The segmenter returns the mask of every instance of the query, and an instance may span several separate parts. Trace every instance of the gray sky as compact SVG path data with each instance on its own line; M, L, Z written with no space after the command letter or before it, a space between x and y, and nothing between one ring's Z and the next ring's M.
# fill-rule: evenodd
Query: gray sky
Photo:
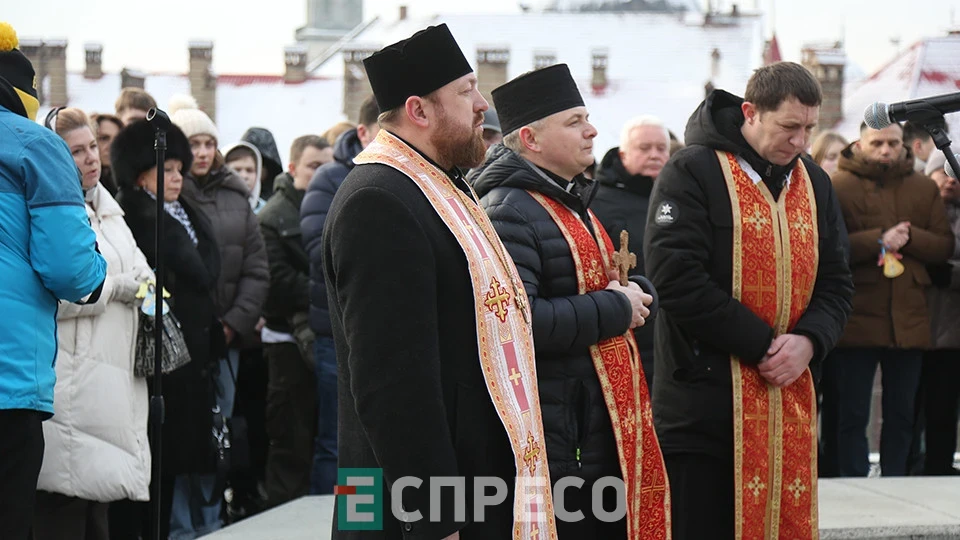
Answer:
M185 72L187 65L187 42L194 39L214 41L214 70L219 73L280 73L283 69L282 47L293 43L294 30L306 22L306 0L167 0L151 2L140 0L32 0L25 2L5 2L0 18L13 24L21 37L68 38L68 67L73 70L83 69L83 42L97 41L104 45L103 61L106 71L117 71L124 66L147 71ZM763 8L768 14L768 32L775 27L785 59L799 61L801 43L813 40L834 40L845 37L849 58L869 74L884 64L897 50L891 39L898 38L903 49L922 37L943 35L951 27L954 11L960 12L959 0L740 0L741 9ZM395 19L398 5L409 4L411 16L427 16L439 12L467 12L516 11L517 0L365 0L365 17L377 14ZM731 0L714 0L714 5L730 6ZM157 9L153 24L148 24L151 9ZM531 5L543 4L545 0L526 0Z

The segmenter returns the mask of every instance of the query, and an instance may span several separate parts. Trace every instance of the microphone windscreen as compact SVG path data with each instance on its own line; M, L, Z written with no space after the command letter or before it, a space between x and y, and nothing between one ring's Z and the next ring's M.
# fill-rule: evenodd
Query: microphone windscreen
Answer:
M170 129L171 123L169 116L162 110L157 108L152 108L147 112L146 119L156 129L166 131Z
M879 130L891 125L888 112L888 105L881 102L878 102L868 105L864 112L864 121L868 127Z

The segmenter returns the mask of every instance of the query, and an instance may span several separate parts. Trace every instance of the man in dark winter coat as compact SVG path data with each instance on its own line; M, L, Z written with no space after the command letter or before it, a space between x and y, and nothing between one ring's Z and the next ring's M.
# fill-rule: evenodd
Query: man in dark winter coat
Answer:
M334 150L334 160L317 169L307 189L300 211L300 221L303 243L310 260L310 300L309 323L315 335L313 354L317 388L317 410L318 420L316 445L311 476L311 494L331 494L336 480L337 458L337 366L329 313L326 285L324 280L322 239L325 219L336 192L349 172L354 167L353 160L373 140L380 128L377 122L379 110L373 95L360 104L359 125L338 137Z
M428 539L469 540L549 538L556 535L537 391L529 310L521 282L495 231L464 180L460 168L476 166L483 160L482 113L488 106L478 90L476 77L445 24L422 31L363 60L381 112L378 137L353 160L356 165L336 192L324 228L322 258L338 365L339 419L339 465L343 468L376 468L382 470L382 531L354 531L345 497L338 497L333 536L337 539ZM506 498L475 513L475 478L497 479ZM461 497L435 493L442 476L462 478ZM349 476L342 470L337 484L347 484Z
M660 173L652 193L644 250L648 274L660 293L660 310L656 333L655 422L670 476L674 539L787 537L816 538L816 409L812 372L838 340L851 309L852 283L842 247L840 228L841 212L827 175L803 154L818 117L822 93L818 82L801 65L783 62L758 69L748 82L745 100L720 90L712 92L689 119L685 135L688 146L675 154ZM780 509L772 521L767 512Z
M597 178L599 186L596 196L590 207L597 216L610 237L615 250L620 250L620 232L626 229L629 234L629 251L636 253L637 265L630 271L630 275L645 275L645 267L642 249L650 196L654 181L669 157L670 139L668 130L656 117L645 115L630 120L622 129L620 146L609 150L600 163ZM646 382L651 392L654 378L654 359L653 342L655 318L649 318L644 325L633 330L640 354Z
M637 362L635 345L628 330L644 323L652 298L633 282L622 286L610 261L610 241L588 208L598 185L583 178L582 171L593 161L592 142L598 131L588 122L586 108L565 63L526 74L492 91L504 135L503 149L490 152L500 156L480 169L473 183L481 202L518 268L532 306L537 372L544 419L551 481L555 483L566 477L576 477L585 483L577 489L554 489L558 512L584 512L585 518L575 522L562 519L557 523L560 539L603 538L665 538L668 501L664 471L649 415L649 399ZM627 516L610 524L594 514L593 485L603 477L621 477L627 482ZM635 474L636 452L643 448L643 467L660 471L659 482L644 483ZM651 490L642 505L635 489Z
M276 506L308 493L316 424L316 396L312 365L313 334L307 322L309 303L309 262L301 237L299 215L307 184L315 172L329 157L329 144L318 135L305 135L293 140L288 174L277 177L275 191L258 216L270 266L270 288L263 311L265 322L261 337L269 371L266 410L266 428L270 439L265 474L265 483L268 506Z

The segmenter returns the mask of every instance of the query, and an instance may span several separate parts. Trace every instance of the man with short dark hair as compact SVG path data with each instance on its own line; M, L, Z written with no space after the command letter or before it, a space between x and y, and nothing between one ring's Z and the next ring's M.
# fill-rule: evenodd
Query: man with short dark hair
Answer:
M380 133L354 160L355 165L337 191L324 226L322 258L338 364L340 468L377 468L383 472L382 531L342 531L335 512L334 539L525 539L556 537L535 372L529 308L523 285L499 238L465 182L460 168L477 166L483 159L482 114L488 105L478 90L476 77L446 25L438 25L378 51L363 62L382 115ZM482 516L474 513L473 497L479 477L498 478L508 492L503 503L486 507ZM455 505L449 491L434 492L442 477L462 479L466 505ZM423 483L405 486L393 500L390 487L406 476Z
M341 134L336 142L332 161L317 169L307 188L300 211L300 221L303 243L310 260L310 295L309 324L315 335L313 350L314 370L316 375L318 424L310 486L311 494L331 494L336 481L337 459L337 364L323 271L322 244L324 225L330 206L338 189L354 165L353 159L374 140L380 128L377 122L379 111L375 98L372 94L360 106L358 126Z
M134 87L127 87L122 89L115 103L115 111L117 116L126 126L137 120L145 118L149 110L157 107L157 103L153 97L143 89Z
M272 507L307 494L309 490L316 423L316 387L311 369L314 336L308 324L309 296L309 261L301 239L299 214L307 185L316 170L332 157L331 147L323 138L316 135L305 135L295 139L291 146L288 174L277 176L274 192L257 216L269 263L270 287L263 309L264 324L260 336L269 371L266 401L266 427L270 440L265 471L265 483L268 505Z
M903 141L903 145L911 151L915 159L914 164L914 171L923 173L926 163L929 159L932 153L936 150L936 146L931 135L922 125L912 121L907 121L902 125ZM939 125L942 129L946 128L945 122L940 122Z
M860 140L841 152L837 171L832 178L850 236L850 262L856 291L853 311L840 341L825 366L823 414L837 419L837 429L823 431L824 459L832 460L839 476L866 477L869 472L868 449L866 434L874 379L879 364L882 374L883 399L880 462L882 476L906 476L913 430L916 394L921 375L922 353L932 345L926 291L932 282L925 266L945 262L954 251L953 235L936 183L914 169L913 153L903 146L903 130L898 123L877 131L862 124Z
M758 69L748 81L744 100L721 90L713 91L690 118L684 137L688 146L673 155L653 187L644 248L647 273L661 295L656 344L655 421L671 484L674 539L817 538L817 418L813 373L839 337L851 308L852 285L842 246L840 228L841 212L827 175L803 154L819 115L821 89L815 78L799 64L781 62Z
M555 485L566 478L576 478L580 486L555 487L554 495L559 515L584 514L581 520L561 519L557 525L560 540L650 538L666 538L669 531L669 492L652 422L649 398L631 329L644 325L654 298L634 280L622 284L609 237L589 208L598 184L584 179L583 170L593 162L593 140L597 133L567 65L559 64L522 75L493 90L492 95L499 112L506 150L478 170L473 184L486 211L518 269L532 307L538 382L542 404L550 476ZM610 509L613 497L598 495L595 487L610 478L623 479L626 514L613 522L597 511L601 504Z

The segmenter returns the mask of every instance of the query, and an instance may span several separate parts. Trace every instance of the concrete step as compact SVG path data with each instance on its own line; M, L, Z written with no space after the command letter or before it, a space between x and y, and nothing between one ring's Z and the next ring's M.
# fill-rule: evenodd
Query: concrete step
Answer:
M910 477L906 478L822 479L819 484L821 540L948 540L960 540L960 477ZM334 496L316 496L302 498L248 519L205 537L211 540L329 540L332 523Z
M869 540L922 539L927 540L960 539L960 478L948 477L909 477L905 478L828 479L819 482L821 540L858 539Z

